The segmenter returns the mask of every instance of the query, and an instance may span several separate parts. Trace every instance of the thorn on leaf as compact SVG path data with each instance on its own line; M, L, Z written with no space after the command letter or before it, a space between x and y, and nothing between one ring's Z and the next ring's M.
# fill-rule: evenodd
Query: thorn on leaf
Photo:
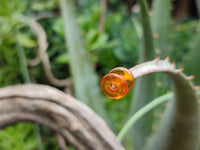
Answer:
M180 68L180 69L175 70L180 73L181 72L185 69L184 68Z
M172 65L175 66L176 64L175 60L174 62L173 60Z
M162 82L158 82L156 83L158 87L162 87L163 86Z
M200 86L196 86L195 89L195 90L199 90L200 88Z
M163 113L159 113L158 117L159 115L159 118L162 118L163 117Z
M156 61L160 60L160 57L161 56L157 57L154 61Z
M153 11L149 11L149 16L153 16L154 15Z
M193 75L189 76L188 75L187 79L190 80L194 79L196 77Z
M156 125L152 125L152 129L154 132L157 128L157 126Z
M153 36L155 38L159 38L160 37L159 33L154 33Z
M149 137L145 137L145 141L148 141L149 139Z
M169 61L170 58L171 57L167 56L164 61Z

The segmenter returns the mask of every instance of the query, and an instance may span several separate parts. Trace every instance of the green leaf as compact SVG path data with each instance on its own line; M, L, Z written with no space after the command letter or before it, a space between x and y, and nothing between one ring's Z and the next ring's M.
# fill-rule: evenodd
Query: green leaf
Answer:
M12 126L10 126L0 131L0 149L5 150L10 150L8 149L17 150L31 150L35 148L36 148L37 144L36 140L35 140L34 136L30 136L32 132L33 127L31 123L21 124L23 123L19 123Z
M141 78L136 81L135 84L133 99L132 100L130 109L130 116L131 116L142 107L148 103L153 99L155 98L155 92L156 88L155 81L155 75L149 75ZM140 14L142 29L142 46L140 51L139 62L139 63L153 59L155 54L154 53L154 43L152 34L152 30L150 21L148 8L147 4L145 0L138 0L138 2L140 6ZM142 118L137 122L133 128L131 133L132 137L132 142L136 149L141 149L143 146L145 142L145 138L150 135L151 131L151 127L153 122L153 112L150 112Z
M63 64L68 64L69 62L69 57L67 53L63 53L65 54L62 54L57 57L56 56L56 60L55 58L56 63Z
M66 41L68 49L68 52L70 60L70 64L73 77L74 81L75 91L77 98L79 99L90 106L98 113L102 116L108 121L106 114L102 97L99 86L98 79L97 75L95 73L92 65L90 61L88 53L84 46L83 41L81 37L81 32L76 20L75 15L73 1L71 0L60 0L60 5L62 14L62 18L64 22L64 28Z
M31 8L32 10L37 11L42 11L46 9L47 10L55 8L57 6L56 3L57 5L56 0L49 0L47 1L39 1L32 3Z
M199 69L200 59L199 60L200 53L199 46L200 36L199 31L200 33L200 24L197 31L197 33L194 37L193 43L192 43L190 47L191 49L188 55L186 56L185 57L185 62L184 60L185 72L189 75L195 75L195 76L194 80L197 85L199 85L200 83L200 73Z
M31 39L29 35L25 33L20 33L18 36L19 39L18 39L21 45L22 45L27 48L32 48L37 46L37 42L35 40Z
M164 58L169 55L169 36L170 18L170 14L171 10L170 8L171 0L154 0L153 3L153 11L152 22L152 26L154 34L158 36L158 37L155 38L155 46L159 53L160 51L161 53L162 54L157 54L163 58Z

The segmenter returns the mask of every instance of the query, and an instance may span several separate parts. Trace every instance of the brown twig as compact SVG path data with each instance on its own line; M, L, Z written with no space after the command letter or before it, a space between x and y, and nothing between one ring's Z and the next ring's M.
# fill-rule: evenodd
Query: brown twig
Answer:
M105 24L106 16L107 4L107 0L100 0L101 6L101 11L99 23L99 33L103 33L104 32Z
M63 136L59 135L61 134L56 133L56 137L58 144L61 149L62 150L68 150L68 148L67 147L64 139Z
M48 47L48 44L46 34L43 28L36 20L32 18L28 18L22 15L21 20L28 23L30 27L34 32L37 37L38 44L39 48L38 47L39 57L42 63L44 70L45 74L48 79L53 85L60 86L66 86L72 82L73 81L69 78L60 80L55 77L54 76L51 70L51 68L49 58L46 51ZM36 59L37 61L37 58Z
M31 59L27 59L27 64L32 67L36 66L40 63L40 59L38 54L35 58Z

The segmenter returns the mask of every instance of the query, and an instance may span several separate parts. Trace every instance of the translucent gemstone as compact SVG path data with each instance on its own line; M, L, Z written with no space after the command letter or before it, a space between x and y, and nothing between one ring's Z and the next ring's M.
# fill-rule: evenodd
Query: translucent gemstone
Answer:
M121 76L115 73L110 73L106 75L102 78L101 83L101 88L104 94L111 98L115 99L119 99L125 96L128 91L128 86L126 80Z
M125 79L127 83L128 87L128 91L130 91L132 88L134 84L134 77L132 73L129 69L122 67L118 67L113 69L109 72L112 73L114 73L119 75Z

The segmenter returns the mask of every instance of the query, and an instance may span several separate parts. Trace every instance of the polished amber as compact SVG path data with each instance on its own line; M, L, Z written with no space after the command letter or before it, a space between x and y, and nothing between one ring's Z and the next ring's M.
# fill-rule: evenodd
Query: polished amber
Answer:
M128 90L129 92L132 88L134 84L134 78L132 73L129 69L122 67L118 67L113 69L109 72L112 73L114 73L119 75L123 77L125 79L128 86Z
M126 80L121 76L115 73L110 73L106 75L102 78L101 83L101 88L105 95L106 95L111 98L115 99L119 99L125 96L128 91L128 86Z

